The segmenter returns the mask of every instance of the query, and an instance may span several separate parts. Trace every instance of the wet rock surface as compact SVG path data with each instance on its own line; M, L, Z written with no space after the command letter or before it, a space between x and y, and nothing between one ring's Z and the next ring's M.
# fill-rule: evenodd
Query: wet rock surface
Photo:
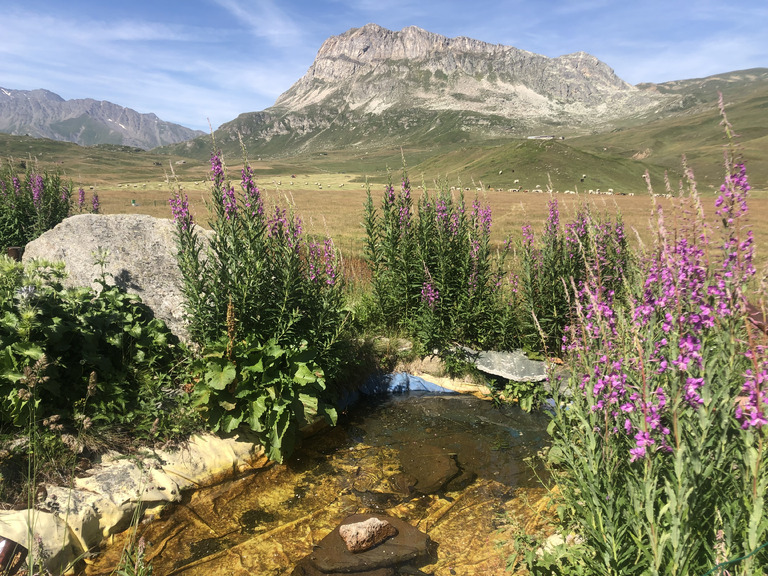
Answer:
M376 546L388 538L398 534L397 530L388 520L371 517L364 520L357 521L352 523L343 523L339 528L339 533L350 552L364 552Z
M467 354L467 359L473 363L480 371L512 381L523 382L542 382L547 381L546 362L529 359L522 350L515 350L510 352L490 351L482 351L478 352L467 349L463 349Z
M525 413L514 407L494 408L490 402L466 395L428 396L413 394L359 406L340 418L339 426L306 440L290 460L208 488L185 493L180 501L155 521L140 526L135 537L143 537L147 543L147 559L152 562L154 573L178 576L217 575L289 574L300 565L304 575L327 574L317 564L301 563L302 559L318 552L320 543L335 531L338 545L349 556L365 555L387 547L408 528L393 522L399 533L366 552L350 553L336 529L351 516L396 518L440 545L435 553L397 566L373 564L342 573L375 576L422 573L438 576L503 575L514 536L499 536L505 525L499 518L514 519L515 526L525 524L545 492L529 463L523 461L545 445L547 416ZM116 535L114 544L85 569L90 576L112 574L124 545L124 537ZM330 564L320 564L325 569L340 570Z
M391 571L400 565L428 557L430 540L427 535L402 520L389 516L365 514L356 514L347 518L329 534L319 542L311 553L299 562L293 572L293 576L301 576L319 574L377 574L382 570L382 574L395 573ZM384 522L397 532L377 546L356 553L349 550L347 544L341 534L344 529L371 520Z

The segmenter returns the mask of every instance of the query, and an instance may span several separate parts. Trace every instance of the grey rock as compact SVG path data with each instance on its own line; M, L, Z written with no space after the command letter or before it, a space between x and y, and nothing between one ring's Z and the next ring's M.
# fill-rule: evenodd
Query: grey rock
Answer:
M542 382L547 380L546 363L542 361L532 360L527 357L521 349L509 352L487 351L476 352L465 348L468 355L468 360L474 363L478 370L486 373L517 382Z
M66 286L91 286L96 290L100 286L94 282L101 272L94 255L100 250L108 250L106 269L108 284L116 284L135 294L178 336L185 340L187 336L183 315L182 278L176 262L176 251L173 222L168 219L160 219L145 215L125 214L101 215L85 214L70 217L28 244L22 260L41 259L64 262L68 276L65 282Z
M354 574L376 576L394 573L394 568L429 556L431 543L428 536L403 520L386 515L356 514L348 517L328 535L321 540L310 554L299 562L293 572L293 576L304 576L324 574ZM397 531L397 535L389 538L379 545L363 552L355 553L350 552L340 534L340 527L366 521L371 518L389 522Z

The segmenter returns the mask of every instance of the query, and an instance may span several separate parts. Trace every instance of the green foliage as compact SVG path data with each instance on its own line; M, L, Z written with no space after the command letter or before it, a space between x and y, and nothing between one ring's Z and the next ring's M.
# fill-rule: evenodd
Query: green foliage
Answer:
M524 308L524 313L518 317L523 327L523 347L532 350L546 350L549 355L559 355L565 330L573 321L572 291L581 287L591 276L606 291L622 297L624 284L633 277L633 265L620 214L613 223L609 217L594 217L586 205L580 208L572 221L561 227L557 199L549 202L549 214L543 235L537 243L529 226L523 227L523 237L518 249L519 279L520 292L518 305Z
M340 259L331 240L307 238L303 233L301 220L291 211L277 206L266 208L246 160L239 195L226 179L222 160L215 153L212 157L212 235L207 244L201 239L189 213L186 198L178 192L171 202L177 228L178 260L184 281L184 293L191 336L203 349L205 364L197 403L206 410L210 424L217 430L231 431L243 424L258 432L272 459L281 460L292 452L298 425L304 423L306 412L325 406L325 377L334 382L342 373L348 360L343 334L348 313L345 309ZM319 377L307 380L307 365Z
M37 237L60 222L70 214L72 185L64 182L57 172L36 172L29 166L25 172L18 172L11 163L0 169L0 248L15 246L23 247L31 240Z
M101 290L97 293L88 288L68 289L62 288L63 266L37 262L24 266L2 257L0 263L0 425L25 428L28 424L30 412L39 420L55 416L74 427L82 424L130 426L137 435L153 436L159 432L172 433L180 424L178 414L169 411L182 396L175 391L172 376L180 350L177 340L160 320L154 318L135 296L100 279Z
M739 557L728 569L731 574L760 576L768 560L765 549L758 550L768 539L768 517L764 509L768 477L768 463L764 456L768 420L766 338L747 318L747 298L754 273L752 235L744 227L748 186L744 167L727 163L728 175L715 205L722 237L713 244L690 172L689 197L679 200L677 226L669 231L658 208L657 244L642 263L640 281L627 286L632 296L622 302L592 274L574 296L577 314L568 336L568 395L555 395L556 407L551 425L553 474L563 494L563 519L582 536L588 553L581 557L590 574L703 574L724 561ZM762 285L756 297L765 310L765 293Z
M371 271L373 289L383 323L387 328L407 331L416 339L422 350L445 349L447 342L455 341L466 344L493 347L498 344L497 333L493 326L503 258L496 260L492 257L489 240L491 221L490 208L481 207L477 199L468 211L462 195L455 197L444 190L432 196L428 191L422 194L415 213L408 176L404 174L400 190L396 193L391 183L386 187L380 211L376 209L369 191L365 207L364 225L366 232L365 257Z
M135 543L135 529L132 535L134 537L124 550L119 564L115 572L116 576L151 576L153 572L152 566L146 559L146 544L143 537Z
M550 395L544 388L541 382L525 382L509 381L503 386L503 390L500 393L504 400L518 403L524 411L529 412L540 407Z
M323 371L315 360L316 352L308 349L305 342L297 348L282 348L274 338L263 344L244 341L235 342L225 341L210 345L194 365L199 377L195 393L195 403L204 409L208 421L213 430L229 433L244 425L257 434L260 441L267 449L267 455L271 460L282 462L284 457L292 453L299 435L299 429L321 415L333 426L336 422L336 410L322 399L326 387Z

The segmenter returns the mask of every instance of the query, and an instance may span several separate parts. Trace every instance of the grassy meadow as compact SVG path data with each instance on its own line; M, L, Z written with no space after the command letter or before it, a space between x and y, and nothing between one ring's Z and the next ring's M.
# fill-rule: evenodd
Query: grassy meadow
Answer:
M709 111L640 124L606 133L563 140L505 140L467 146L445 145L399 147L383 145L376 150L331 150L281 158L249 157L257 184L268 201L291 201L310 232L330 235L342 250L349 268L361 253L363 242L363 208L367 182L377 203L389 177L398 184L404 158L415 193L440 187L463 190L468 203L477 194L492 207L494 221L492 241L500 245L510 234L519 236L521 226L527 223L539 230L547 217L550 186L559 202L564 220L585 200L599 213L622 214L632 242L650 241L649 221L652 205L643 176L647 170L656 193L665 193L665 173L676 190L681 177L683 155L694 172L705 210L712 210L724 173L722 162L725 140L715 104ZM171 217L168 199L177 184L189 195L190 209L197 223L206 226L210 216L204 202L210 197L210 165L207 158L178 156L163 150L146 151L125 146L103 145L88 148L69 143L0 134L0 156L3 162L34 164L45 170L59 170L76 186L99 195L102 213L143 213L158 217ZM768 128L761 113L767 99L761 92L733 106L729 118L739 128L739 140L752 187L750 205L760 264L767 261L768 223L754 215L768 213L768 159L765 153ZM232 182L238 183L242 157L224 154ZM604 192L599 195L589 194L590 189Z
M286 198L295 205L296 213L303 219L308 232L331 236L350 265L362 254L364 235L362 227L363 207L366 197L365 175L361 174L295 173L293 179L290 174L262 174L270 169L256 162L257 183L268 201L284 202ZM568 220L583 202L588 202L596 214L621 214L630 232L630 241L635 245L652 241L649 225L653 204L659 203L668 210L667 217L674 218L673 201L663 197L651 198L647 190L628 195L591 195L585 192L573 194L516 191L471 187L464 194L468 204L477 195L492 207L494 221L492 239L499 246L510 234L519 238L522 225L529 223L537 230L541 230L548 213L548 203L553 197L558 200L563 220ZM170 219L168 200L172 184L163 180L136 180L96 186L103 213L139 213ZM189 172L200 171L200 179L185 181L180 176L178 183L189 196L190 210L198 224L205 226L210 216L205 202L210 198L210 184L205 174L206 166L186 168ZM757 257L760 262L768 262L768 221L754 216L768 213L768 192L754 189L750 202L753 229L758 249ZM384 190L383 181L369 183L374 202L378 202ZM714 194L704 193L703 200L705 213L714 212ZM659 192L664 192L664 181L657 181L654 188ZM237 183L239 170L230 169L232 180ZM399 174L393 171L393 180L399 180ZM414 185L418 180L412 175ZM419 188L414 194L418 198Z

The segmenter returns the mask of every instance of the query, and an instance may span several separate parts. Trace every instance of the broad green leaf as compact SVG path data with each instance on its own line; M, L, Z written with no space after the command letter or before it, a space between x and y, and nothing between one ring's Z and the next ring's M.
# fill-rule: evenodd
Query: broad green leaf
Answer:
M299 363L293 378L294 382L301 384L308 384L317 381L318 378L312 370L304 363Z
M227 386L233 382L237 375L236 368L233 364L227 362L222 366L221 364L214 362L208 362L208 369L205 375L206 384L211 388L215 390L224 390Z
M249 406L247 422L251 429L256 432L264 432L264 427L262 421L262 417L268 408L264 397L261 397L256 400L249 403Z
M220 427L225 433L229 433L238 428L242 421L242 416L240 415L235 416L227 414L222 418L222 422Z

